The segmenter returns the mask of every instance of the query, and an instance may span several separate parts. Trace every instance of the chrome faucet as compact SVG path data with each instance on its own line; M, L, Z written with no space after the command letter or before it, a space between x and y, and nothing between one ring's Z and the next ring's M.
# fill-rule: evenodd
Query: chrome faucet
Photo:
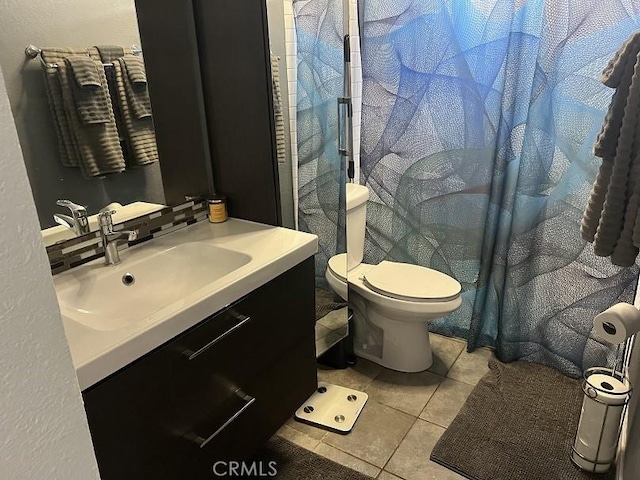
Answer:
M98 215L101 237L105 253L105 263L108 265L114 265L120 263L121 261L117 247L118 243L124 241L134 241L137 237L138 231L113 231L113 224L112 215L116 211L107 211L99 214Z
M77 237L89 233L90 229L86 207L74 203L69 200L62 199L55 202L59 206L66 207L70 209L72 216L60 214L54 214L54 221L59 224L73 230Z

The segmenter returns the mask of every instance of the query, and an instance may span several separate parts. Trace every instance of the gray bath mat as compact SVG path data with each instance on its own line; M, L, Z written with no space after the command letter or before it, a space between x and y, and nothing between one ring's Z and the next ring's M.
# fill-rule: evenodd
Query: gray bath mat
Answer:
M489 362L490 371L485 375L474 389L462 409L433 449L431 456L432 460L472 480L584 480L589 479L612 480L616 477L612 471L603 475L593 475L582 472L569 459L579 419L583 394L580 380L571 379L548 367L521 361L504 364L493 358Z
M341 465L294 444L276 435L265 444L254 458L264 462L275 461L277 474L274 478L281 480L371 480L372 478Z

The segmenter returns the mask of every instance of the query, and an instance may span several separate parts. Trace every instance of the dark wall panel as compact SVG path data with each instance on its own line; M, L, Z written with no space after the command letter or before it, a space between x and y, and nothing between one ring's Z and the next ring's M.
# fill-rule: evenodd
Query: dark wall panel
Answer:
M229 215L273 225L281 225L278 175L274 139L273 107L266 7L264 0L194 0L194 7L210 146L216 191L228 197Z

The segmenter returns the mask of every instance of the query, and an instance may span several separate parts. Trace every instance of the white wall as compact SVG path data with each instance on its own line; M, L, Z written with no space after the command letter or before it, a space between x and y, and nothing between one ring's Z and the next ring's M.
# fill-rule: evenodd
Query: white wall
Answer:
M77 381L68 349L46 256L40 234L40 229L7 96L4 80L0 72L0 204L0 477L4 480L33 479L62 480L85 480L99 478L86 418Z

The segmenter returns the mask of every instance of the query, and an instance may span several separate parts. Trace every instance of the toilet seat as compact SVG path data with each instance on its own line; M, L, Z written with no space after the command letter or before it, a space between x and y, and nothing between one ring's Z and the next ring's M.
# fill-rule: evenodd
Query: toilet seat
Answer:
M456 280L441 272L421 266L396 262L382 261L380 264L373 266L364 273L363 280L366 286L375 292L385 296L401 300L412 301L443 302L450 301L458 297L461 291L461 285Z
M342 253L333 256L329 259L328 263L328 267L335 276L339 280L343 282L347 282L347 253Z
M357 287L368 289L373 293L387 298L408 302L425 302L430 303L447 302L457 299L461 292L461 286L459 282L445 274L429 268L403 263L383 261L377 265L360 264L349 272L352 284ZM335 279L346 284L347 280L347 254L339 254L329 258L328 269Z

